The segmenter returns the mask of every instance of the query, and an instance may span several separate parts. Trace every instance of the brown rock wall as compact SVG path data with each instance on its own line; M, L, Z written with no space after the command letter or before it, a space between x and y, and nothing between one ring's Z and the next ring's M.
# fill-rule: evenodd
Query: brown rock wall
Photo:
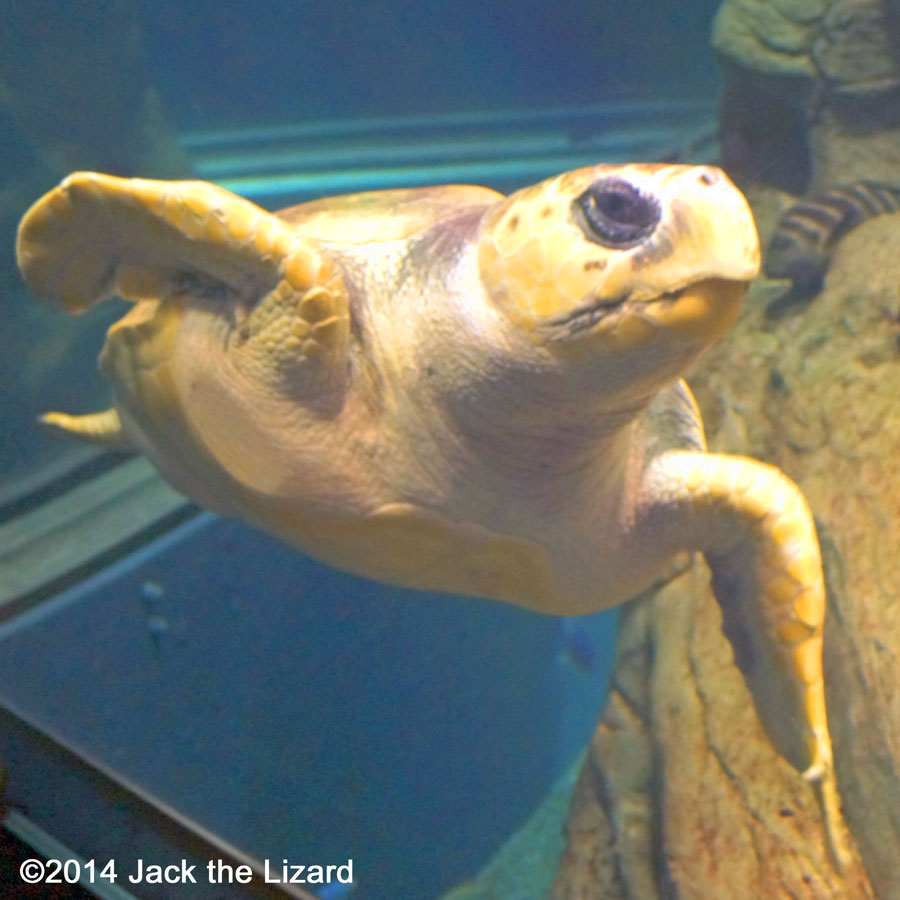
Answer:
M900 182L900 158L895 151L900 134L900 4L893 0L724 0L713 26L713 43L722 63L725 79L721 121L725 165L734 173L800 194L867 177Z

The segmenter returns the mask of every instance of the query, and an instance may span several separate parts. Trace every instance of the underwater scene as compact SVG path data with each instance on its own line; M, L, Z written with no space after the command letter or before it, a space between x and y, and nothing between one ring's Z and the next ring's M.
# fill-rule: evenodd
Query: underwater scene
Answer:
M621 0L234 2L0 0L0 836L0 899L395 900L900 900L900 412L900 2L896 0Z

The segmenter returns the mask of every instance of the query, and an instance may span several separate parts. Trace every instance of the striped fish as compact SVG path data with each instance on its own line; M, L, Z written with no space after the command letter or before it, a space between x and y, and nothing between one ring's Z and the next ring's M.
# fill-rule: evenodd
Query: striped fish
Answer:
M787 209L781 218L765 255L764 272L768 278L790 278L793 284L790 294L794 300L810 299L821 291L835 246L847 233L867 219L900 210L900 186L863 180L799 201Z

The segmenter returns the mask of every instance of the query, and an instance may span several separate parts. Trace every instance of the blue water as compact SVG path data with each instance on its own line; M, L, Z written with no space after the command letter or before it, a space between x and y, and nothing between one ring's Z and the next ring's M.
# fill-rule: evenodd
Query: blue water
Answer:
M620 0L518 0L514 3L477 0L391 0L381 3L335 0L329 3L262 3L249 0L223 4L156 1L142 4L151 67L169 110L179 125L191 129L206 125L395 114L517 107L590 104L609 97L681 96L715 90L718 83L714 60L707 48L707 33L719 0L657 0L646 5Z
M353 898L428 897L475 872L543 797L583 747L603 703L614 630L612 614L580 619L578 644L593 643L592 659L571 665L570 641L557 620L485 601L439 597L386 588L323 567L241 525L205 517L79 589L0 629L0 670L8 674L0 693L89 755L97 757L244 850L263 858L338 863L352 856L359 885Z

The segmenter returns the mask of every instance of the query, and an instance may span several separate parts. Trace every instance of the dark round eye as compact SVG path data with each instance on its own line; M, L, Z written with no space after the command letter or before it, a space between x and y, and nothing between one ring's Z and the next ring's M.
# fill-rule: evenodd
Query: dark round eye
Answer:
M572 202L576 218L588 239L605 246L620 249L636 245L654 230L660 219L660 205L654 197L643 194L627 181L615 178L597 180Z

